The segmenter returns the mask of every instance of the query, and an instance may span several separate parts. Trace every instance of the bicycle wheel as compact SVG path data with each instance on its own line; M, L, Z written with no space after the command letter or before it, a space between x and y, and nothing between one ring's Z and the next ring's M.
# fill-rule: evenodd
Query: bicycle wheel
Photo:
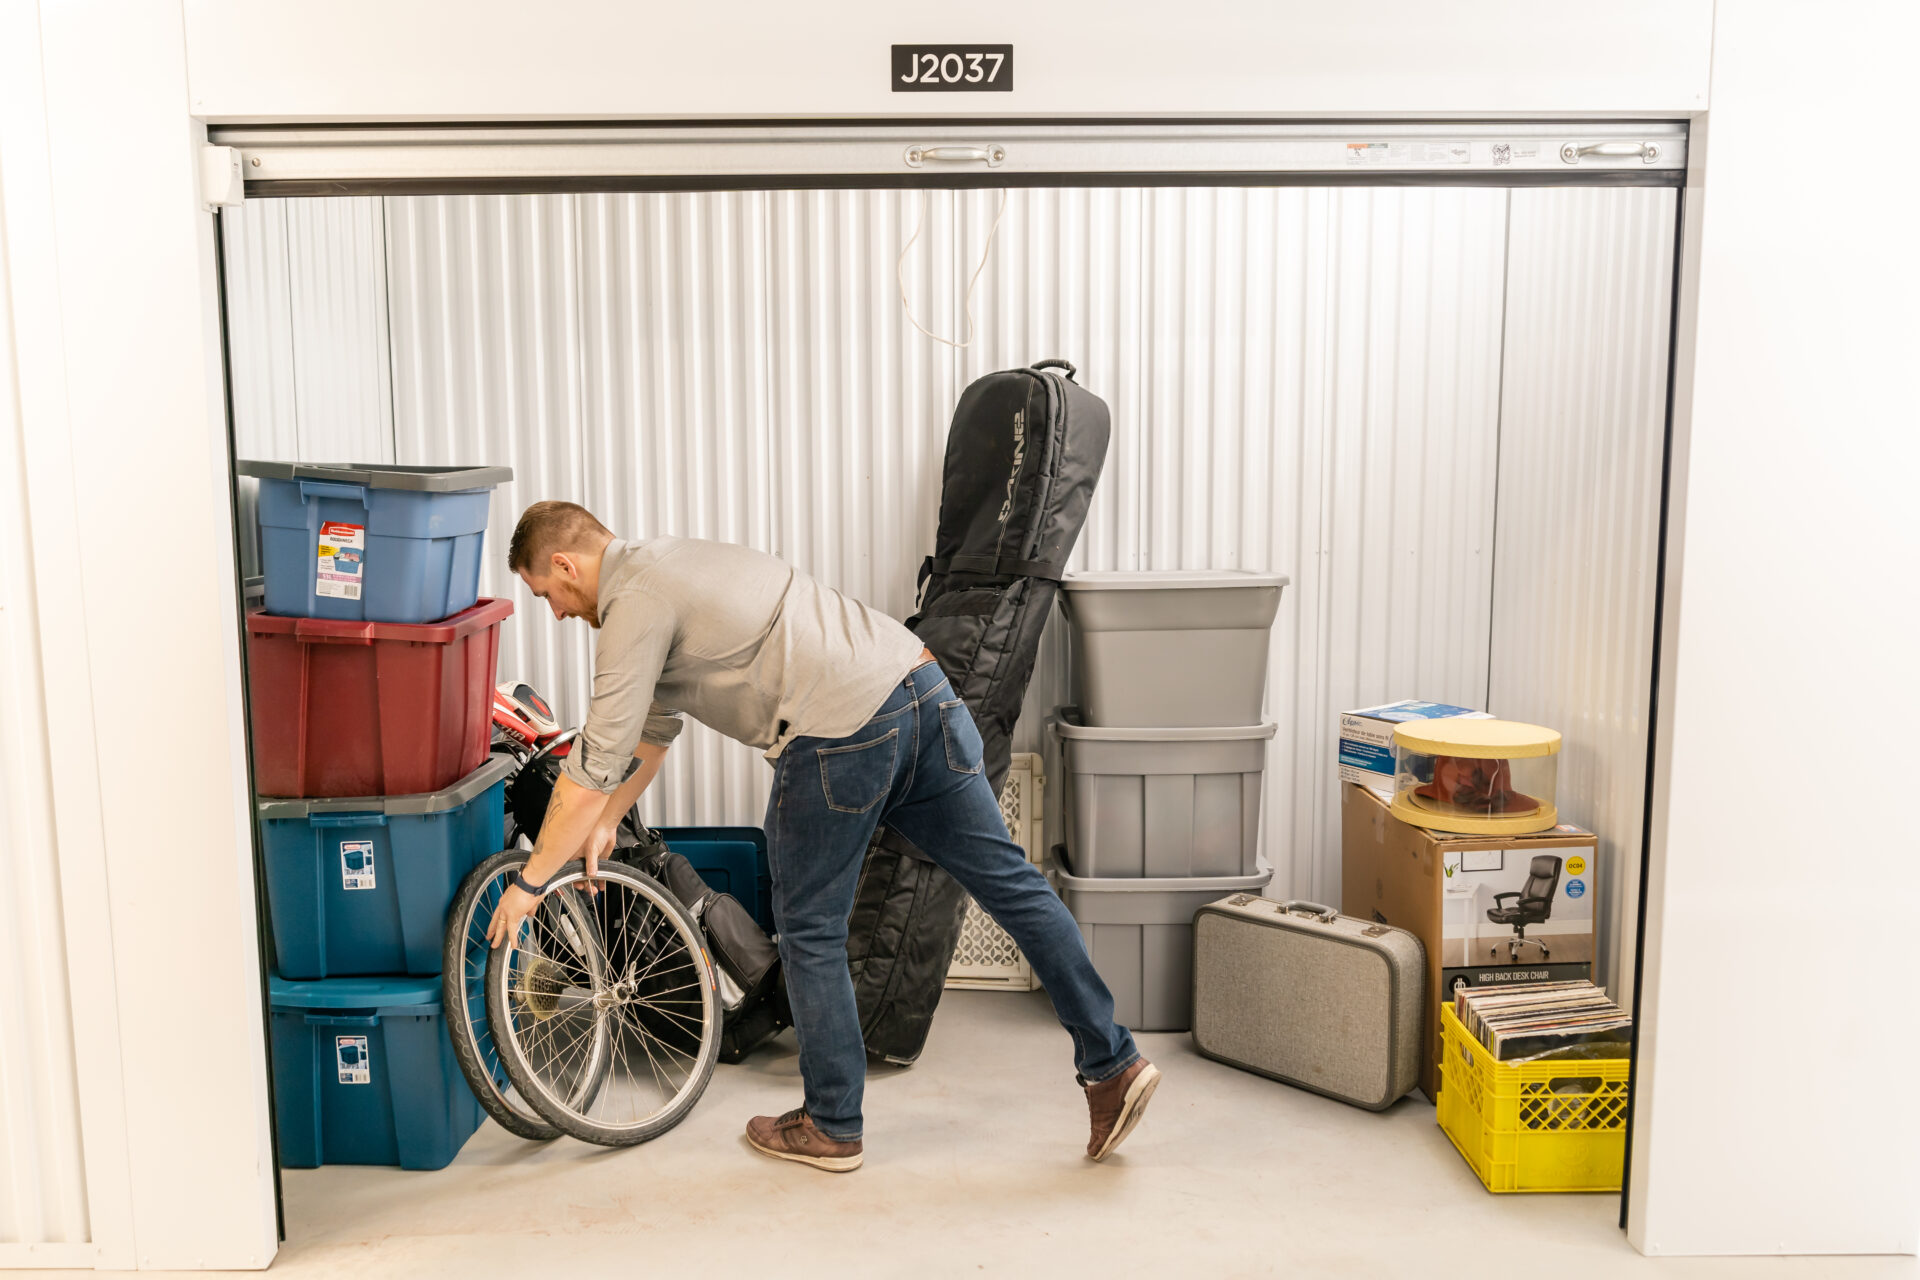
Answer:
M511 873L524 866L530 855L527 850L509 849L490 856L465 877L450 908L443 943L443 1010L450 1039L465 1080L487 1113L506 1130L526 1140L546 1141L560 1136L560 1132L526 1101L503 1068L486 1012L485 985L489 948L486 930ZM566 913L568 929L553 921L548 930L550 935L587 934L593 926L571 893L564 898L545 897L539 911ZM603 1080L608 1061L603 1054L597 1066Z
M582 1140L608 1146L629 1146L655 1138L682 1120L708 1086L720 1048L722 1015L716 977L694 920L656 881L623 865L603 860L598 869L598 892L589 897L573 889L584 879L584 865L572 862L552 883L546 899L564 894L592 924L582 947L574 913L529 915L510 955L503 946L489 955L485 986L489 1019L506 1073L522 1096L556 1129ZM597 1071L603 1073L599 1086L584 1090L580 1083Z

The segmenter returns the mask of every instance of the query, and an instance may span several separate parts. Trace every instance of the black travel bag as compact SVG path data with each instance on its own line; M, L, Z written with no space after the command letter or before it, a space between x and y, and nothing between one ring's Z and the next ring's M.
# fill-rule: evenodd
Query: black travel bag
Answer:
M967 386L956 408L947 445L935 552L921 565L919 610L907 623L935 655L979 727L988 779L997 794L1010 767L1012 735L1064 567L1086 518L1108 447L1111 420L1106 403L1074 382L1075 368L1063 360L1045 360L1027 369L993 373ZM964 891L900 834L882 826L867 853L849 922L849 958L867 1053L892 1063L912 1063L922 1051L968 905Z
M638 845L621 844L614 857L655 880L689 911L705 937L713 963L722 971L724 1016L720 1061L734 1064L792 1022L776 946L743 905L731 895L711 889L686 857L672 851L655 831L642 827L644 835Z

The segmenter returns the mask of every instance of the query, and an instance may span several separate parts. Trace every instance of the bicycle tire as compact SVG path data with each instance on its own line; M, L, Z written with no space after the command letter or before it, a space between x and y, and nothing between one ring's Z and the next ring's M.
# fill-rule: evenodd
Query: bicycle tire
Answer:
M531 916L511 954L504 946L489 953L485 986L488 1016L506 1073L519 1093L553 1128L583 1141L616 1148L644 1143L672 1129L688 1114L709 1085L721 1047L723 1018L717 978L696 921L662 885L623 864L603 860L597 869L601 889L588 906L605 965L597 978L550 956ZM562 1040L584 1021L606 1030L613 1052L604 1084L582 1102L582 1090L561 1098L553 1084L566 1081L567 1049L546 1057L546 1039ZM548 898L584 880L584 865L576 860L549 883ZM651 1109L622 1105L628 1097L646 1098L650 1083L665 1100ZM567 989L551 993L535 981L552 981L550 964L567 971ZM679 1049L668 1043L663 1031L691 1041L697 1023L697 1043ZM534 998L551 998L543 1017L530 1011ZM684 1076L674 1083L676 1059L684 1060ZM542 1030L565 1015L565 1026Z
M487 1114L511 1134L529 1141L551 1141L562 1134L520 1095L507 1076L494 1043L484 997L485 973L488 960L487 925L510 873L524 866L531 852L512 847L494 854L473 868L463 880L450 907L443 939L442 1002L448 1035L463 1077ZM569 909L566 900L553 900L554 909Z

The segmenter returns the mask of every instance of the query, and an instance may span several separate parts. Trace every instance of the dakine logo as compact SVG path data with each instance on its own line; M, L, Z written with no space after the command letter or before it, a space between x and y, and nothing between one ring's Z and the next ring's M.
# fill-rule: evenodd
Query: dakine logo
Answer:
M998 522L1004 525L1009 520L1014 497L1014 493L1024 458L1025 435L1024 426L1024 409L1015 413L1013 421L1014 435L1014 452L1011 469L1008 480L1006 497L998 516Z

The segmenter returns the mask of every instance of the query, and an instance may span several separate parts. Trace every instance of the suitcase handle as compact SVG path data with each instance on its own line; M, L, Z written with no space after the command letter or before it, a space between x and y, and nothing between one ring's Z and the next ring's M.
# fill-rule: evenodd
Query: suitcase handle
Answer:
M1035 370L1041 370L1051 368L1059 368L1065 370L1065 376L1071 380L1077 376L1077 367L1065 360L1058 358L1049 358L1038 362L1030 367Z
M1279 907L1281 913L1312 917L1323 923L1331 923L1337 918L1338 912L1334 909L1318 903L1298 899L1283 901Z

